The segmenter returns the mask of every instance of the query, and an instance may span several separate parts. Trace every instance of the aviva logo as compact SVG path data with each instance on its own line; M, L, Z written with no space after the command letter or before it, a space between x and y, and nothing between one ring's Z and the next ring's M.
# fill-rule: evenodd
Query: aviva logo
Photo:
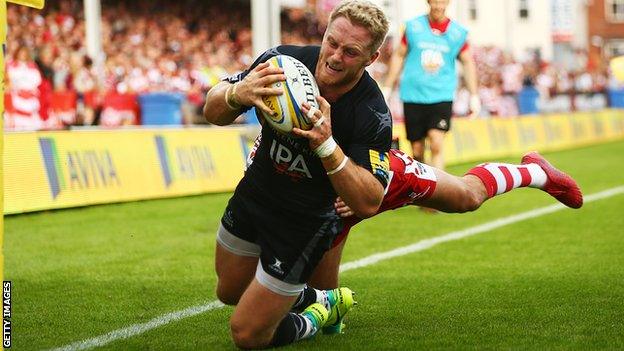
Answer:
M204 145L184 145L168 146L166 138L161 135L154 136L161 169L166 187L168 187L178 180L194 180L214 178L217 174L215 164L208 146Z
M63 154L59 154L54 138L39 138L39 142L42 156L45 167L52 198L56 199L63 190L85 190L99 188L107 188L113 186L120 186L120 181L113 160L108 150L83 150L67 151Z

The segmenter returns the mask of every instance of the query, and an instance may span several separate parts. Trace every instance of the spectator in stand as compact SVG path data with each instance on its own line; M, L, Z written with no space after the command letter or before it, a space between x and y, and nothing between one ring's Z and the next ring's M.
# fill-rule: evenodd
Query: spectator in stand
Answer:
M593 84L592 75L590 72L584 71L583 72L579 72L577 75L574 83L576 92L581 94L588 93L592 91Z
M556 71L555 88L557 94L570 94L574 91L573 80L574 80L572 72L567 71L566 69L561 68Z
M536 87L540 94L540 100L546 100L551 97L555 87L555 75L552 67L548 65L544 65L541 69L540 72L537 76L535 82Z
M523 70L521 64L517 63L509 53L503 53L503 64L500 71L502 95L498 110L499 116L518 116L517 99L516 97L522 88Z
M44 128L44 122L41 118L40 113L40 86L42 82L42 77L38 67L32 57L29 48L25 46L21 46L16 52L14 58L8 61L6 65L6 84L5 88L8 94L5 109L5 123L10 129L19 130L35 130Z
M520 114L535 114L539 112L537 106L537 102L539 98L539 91L535 88L533 80L530 76L526 76L523 82L523 87L519 93L518 98L518 106Z
M500 87L498 82L498 78L495 72L491 72L491 73L482 77L482 83L479 87L479 97L482 103L482 107L481 114L484 116L498 116L499 114L501 96L500 91Z
M35 61L42 76L42 81L39 88L40 96L40 113L42 120L46 121L48 119L52 96L53 91L54 77L53 63L54 57L52 48L48 45L47 45L40 48L38 55Z
M98 102L109 92L122 93L142 93L164 90L174 90L186 95L194 110L201 109L204 93L223 77L239 71L251 64L252 52L249 8L234 2L210 2L153 0L148 2L130 2L118 0L107 0L102 7L102 39L105 56L103 82L98 84L100 92L88 95L74 76L95 76L94 68L85 63L75 65L78 61L88 62L85 44L85 24L82 0L60 0L48 3L42 11L11 4L7 5L7 20L9 25L6 58L15 57L19 48L24 47L35 54L43 79L40 89L40 115L42 120L47 121L53 94L69 95L76 90L87 109L73 107L87 124L97 119L91 111L99 108ZM538 82L544 96L567 94L565 103L548 103L561 111L574 110L575 86L588 94L602 93L608 83L607 76L597 58L589 59L586 50L576 49L573 66L564 70L560 67L553 67L549 75L544 75L544 63L535 52L522 61L525 67L495 46L473 47L482 99L489 100L487 111L500 116L515 115L517 110L516 99L521 80L517 75L527 76ZM282 43L302 45L319 43L326 26L322 14L316 15L316 8L285 8L282 14ZM368 71L381 83L388 71L389 57L382 48L382 55ZM402 116L401 102L396 98L389 101L394 116ZM502 93L494 95L492 87L500 87ZM54 128L56 124L46 122L45 128ZM456 93L459 100L464 92L459 89ZM598 105L593 102L584 108L591 108ZM187 11L191 3L195 11ZM10 129L11 125L6 123L5 128ZM127 117L124 121L135 120Z
M98 85L96 73L92 69L92 60L88 57L81 54L77 54L72 57L71 68L71 83L73 88L77 94L77 123L85 125L93 125L95 121L95 115L96 111L99 107L98 90Z

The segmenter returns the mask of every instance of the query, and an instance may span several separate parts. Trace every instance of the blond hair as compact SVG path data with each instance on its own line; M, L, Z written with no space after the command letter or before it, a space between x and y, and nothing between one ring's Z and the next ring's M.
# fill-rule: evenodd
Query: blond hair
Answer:
M344 17L353 23L366 28L370 33L373 39L371 46L372 52L377 51L382 44L389 29L389 23L387 18L382 9L370 1L362 0L348 0L340 3L330 14L329 23L332 23L337 17Z

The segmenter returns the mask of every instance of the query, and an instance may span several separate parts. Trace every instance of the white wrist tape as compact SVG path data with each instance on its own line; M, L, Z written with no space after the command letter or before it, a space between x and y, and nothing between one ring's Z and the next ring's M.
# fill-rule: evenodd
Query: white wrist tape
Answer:
M323 115L321 118L317 120L314 124L314 127L318 127L322 125L324 123L325 119L325 118Z
M332 175L342 170L346 165L349 159L349 157L345 156L343 159L343 160L336 168L332 170L327 172L327 175Z
M338 145L335 141L332 136L331 136L327 139L313 151L320 158L324 158L330 156L336 149Z
M237 84L236 83L231 85L227 88L225 95L225 101L228 107L233 111L240 110L242 106L236 100L235 102L236 95L235 97Z

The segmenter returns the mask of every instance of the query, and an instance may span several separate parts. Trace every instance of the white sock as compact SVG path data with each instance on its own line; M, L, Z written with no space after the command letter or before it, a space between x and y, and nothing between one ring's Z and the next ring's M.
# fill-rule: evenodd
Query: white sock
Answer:
M527 186L542 189L547 181L547 176L543 169L537 164L532 163L525 165L531 175L531 183Z
M304 330L299 331L297 340L298 339L304 339L309 337L313 335L317 332L317 330L314 326L313 322L305 315L299 315L301 316L303 321L304 321Z
M317 298L316 301L317 302L323 305L327 308L328 311L331 310L331 307L327 291L323 290L315 289Z

